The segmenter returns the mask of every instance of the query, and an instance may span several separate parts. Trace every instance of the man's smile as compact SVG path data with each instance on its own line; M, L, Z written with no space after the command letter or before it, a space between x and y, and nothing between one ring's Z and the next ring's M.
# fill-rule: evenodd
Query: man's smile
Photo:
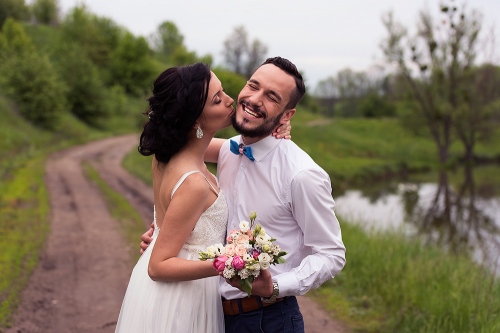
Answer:
M254 111L252 108L247 105L243 103L242 102L242 107L244 112L245 112L249 115L255 118L263 118L263 114L259 112Z

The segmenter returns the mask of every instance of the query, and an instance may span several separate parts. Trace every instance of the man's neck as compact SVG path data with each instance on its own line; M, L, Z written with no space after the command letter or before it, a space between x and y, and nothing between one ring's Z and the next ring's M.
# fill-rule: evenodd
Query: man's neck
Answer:
M269 135L258 137L250 137L242 135L241 136L242 140L245 145L248 145L253 144L269 136Z

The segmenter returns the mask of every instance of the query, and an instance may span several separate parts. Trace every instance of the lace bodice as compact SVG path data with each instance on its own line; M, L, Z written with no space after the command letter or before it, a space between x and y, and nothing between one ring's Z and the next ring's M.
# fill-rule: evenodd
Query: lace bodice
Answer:
M225 242L226 231L228 218L228 207L223 192L217 192L210 182L206 179L214 191L218 196L211 206L204 211L197 222L195 227L192 231L190 236L182 248L191 252L205 251L206 247L215 244ZM182 177L172 191L172 195L186 177L195 172L191 172ZM156 211L154 217L155 233L160 232L156 222Z
M226 232L228 217L228 210L225 198L222 192L220 192L218 197L214 202L200 217L188 240L185 243L184 248L189 249L192 247L196 247L196 251L201 250L205 250L206 247L217 243L224 243Z

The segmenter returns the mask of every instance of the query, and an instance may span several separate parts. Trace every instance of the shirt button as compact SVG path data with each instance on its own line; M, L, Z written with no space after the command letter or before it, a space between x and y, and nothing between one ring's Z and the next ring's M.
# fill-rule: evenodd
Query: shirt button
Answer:
M242 165L242 168L245 169L245 165Z

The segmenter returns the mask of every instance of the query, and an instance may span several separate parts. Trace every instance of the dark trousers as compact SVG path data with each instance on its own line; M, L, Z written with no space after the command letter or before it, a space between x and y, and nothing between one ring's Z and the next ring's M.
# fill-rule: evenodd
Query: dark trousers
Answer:
M287 297L282 301L266 307L252 311L232 316L225 315L225 332L228 333L280 333L297 332L304 333L304 321L298 305L296 297Z

